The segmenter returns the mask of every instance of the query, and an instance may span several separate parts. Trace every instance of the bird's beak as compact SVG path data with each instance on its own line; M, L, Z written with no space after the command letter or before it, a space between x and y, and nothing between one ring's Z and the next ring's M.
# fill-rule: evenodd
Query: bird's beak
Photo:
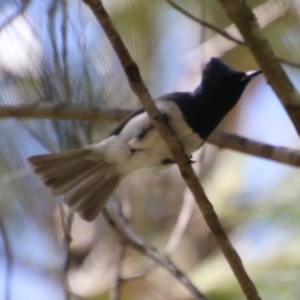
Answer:
M261 72L263 71L259 70L257 71L251 71L246 73L245 79L249 81L255 77L263 73Z
M246 82L246 83L250 82L253 78L261 74L263 72L259 70L260 71L251 71L247 72L245 76L243 78L242 76L241 82Z

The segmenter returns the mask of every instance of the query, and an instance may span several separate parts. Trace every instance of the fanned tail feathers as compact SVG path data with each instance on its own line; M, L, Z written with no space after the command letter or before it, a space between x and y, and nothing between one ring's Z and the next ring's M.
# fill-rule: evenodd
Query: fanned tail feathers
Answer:
M68 205L74 211L78 212L84 220L91 221L96 217L104 207L112 194L118 186L121 178L114 170L113 165L104 161L99 154L99 160L89 160L88 157L90 153L90 149L84 148L83 149L68 151L60 153L41 155L30 157L28 160L31 164L35 173L39 175L46 186L50 187L53 195L57 196L64 195L64 203Z

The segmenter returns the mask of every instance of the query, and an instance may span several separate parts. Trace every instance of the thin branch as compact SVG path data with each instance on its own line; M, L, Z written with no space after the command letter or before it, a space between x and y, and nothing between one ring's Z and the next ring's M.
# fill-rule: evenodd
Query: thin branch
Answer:
M59 56L57 44L55 34L55 16L57 13L57 7L58 9L57 1L59 0L51 0L48 10L48 15L47 28L49 33L53 54L53 60L54 62L55 70L59 76L57 77L61 79L62 77L61 75L62 73L59 61Z
M0 23L0 32L8 25L12 22L19 16L24 13L27 7L30 3L31 0L23 0L21 5L15 10L4 20Z
M66 257L64 269L65 277L65 300L70 300L71 298L71 294L68 287L67 279L67 275L68 271L69 271L71 258L70 245L72 241L71 231L74 218L74 214L72 213L66 213L66 212L63 206L63 202L59 200L59 207L61 223L63 231L63 240L66 250Z
M148 283L148 287L155 295L155 299L167 300L171 300L170 299L170 297L169 293L165 292L163 292L157 288L158 287L151 285L153 284ZM172 298L171 299L173 300L177 298L178 297L174 297Z
M165 252L167 256L171 256L177 249L190 222L194 206L194 201L192 196L187 190L186 192L183 201L179 216L178 217L177 221L172 233L171 234L166 246Z
M288 65L295 68L300 68L300 63L299 63L292 61L289 60L278 56L276 56L281 63Z
M208 300L190 281L181 270L180 270L166 257L160 254L155 248L151 246L143 240L141 236L139 236L131 226L127 218L123 215L121 211L117 209L115 211L118 217L116 221L111 217L109 213L106 208L103 212L103 216L114 231L122 238L124 242L130 245L139 252L145 255L150 258L158 264L168 271L179 281L185 286L196 299L201 300Z
M12 251L10 245L9 238L5 228L5 226L1 218L0 219L0 231L2 238L4 247L4 251L6 258L6 273L5 294L4 299L6 300L10 300L11 298L10 294L11 284L12 270L13 260Z
M158 267L158 264L156 263L143 269L138 271L136 271L129 275L123 276L122 276L121 280L124 281L126 281L138 279L142 277L144 277L152 271Z
M243 46L247 46L247 44L242 40L235 37L230 33L229 32L218 27L211 23L201 19L195 16L186 10L182 7L171 0L165 0L169 5L182 14L192 20L200 24L205 27L210 29L217 33L223 37L239 45ZM288 60L288 59L277 56L278 60L282 63L291 66L291 67L300 68L300 63L295 62Z
M239 256L229 240L226 233L221 224L214 210L212 205L206 196L202 187L199 182L198 178L193 170L189 161L183 150L182 146L179 142L173 135L170 130L165 119L159 111L150 96L147 89L144 84L141 77L137 66L130 56L123 42L111 22L100 0L85 0L85 2L92 10L107 36L121 63L133 92L137 95L141 103L148 114L153 124L160 134L170 150L180 170L181 174L194 196L198 206L202 212L205 220L233 271L239 283L247 298L253 300L260 299L256 288L247 273Z
M300 96L284 71L270 44L264 36L259 26L255 16L247 2L239 0L218 0L228 16L237 27L242 35L258 64L261 68L270 84L283 105L284 106L298 133L300 136Z
M61 26L62 42L62 53L63 73L63 80L64 86L63 90L64 94L64 98L67 103L71 103L72 97L72 90L70 84L69 72L68 63L68 49L67 44L68 32L67 28L68 14L68 7L67 2L66 0L62 0L62 22Z
M189 12L182 7L177 4L171 0L165 0L167 3L179 12L187 17L192 20L202 25L203 26L208 28L214 31L219 34L225 38L234 42L241 45L245 45L245 42L239 39L234 37L230 34L211 23L194 16L194 15Z
M121 276L122 264L125 252L125 243L122 241L120 241L118 246L117 249L117 256L115 261L116 269L115 274L115 278L110 294L110 300L119 300L120 298L120 293L122 280L123 280Z
M268 144L255 141L236 135L218 131L214 131L214 133L208 138L207 142L215 145L221 148L227 148L238 151L244 153L251 154L260 157L265 158L279 162L285 163L296 167L300 167L300 150L292 150L288 148L284 147L276 147Z
M61 200L59 206L61 223L63 231L64 237L64 243L66 244L66 248L68 249L72 241L71 232L71 230L74 218L74 214L72 213L67 213L64 208L63 206L63 202ZM66 264L67 266L67 263Z
M33 129L31 128L27 121L28 120L21 119L19 119L17 120L20 126L24 129L37 141L45 148L50 152L57 152L57 150L53 143L49 142L49 140L45 139L44 136Z
M0 119L9 117L22 118L42 119L46 118L55 119L78 120L101 121L120 121L130 114L132 110L116 109L111 109L103 107L94 107L90 108L86 106L67 104L34 104L30 105L0 105ZM300 155L299 151L283 147L278 147L267 144L254 141L240 136L218 131L214 131L206 141L220 147L231 149L247 154L249 154L294 166L299 167Z
M130 110L116 109L111 109L99 106L91 108L86 106L69 104L25 104L23 105L0 105L0 118L14 117L19 118L30 118L41 119L45 118L56 119L83 120L97 121L101 120L106 121L119 121L126 117L131 112Z

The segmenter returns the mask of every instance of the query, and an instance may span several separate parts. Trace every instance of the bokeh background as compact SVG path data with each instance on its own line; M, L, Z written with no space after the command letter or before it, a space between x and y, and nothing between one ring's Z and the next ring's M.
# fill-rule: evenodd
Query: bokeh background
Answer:
M78 104L123 109L137 109L140 103L130 89L118 60L102 30L91 12L81 1L53 0L0 0L0 105L45 104ZM82 121L40 120L7 118L0 121L0 299L23 300L66 299L65 284L65 269L67 250L63 238L58 202L32 173L26 160L30 155L77 148L86 144L100 141L117 123L112 121ZM197 161L194 166L205 189L234 245L242 258L263 299L281 300L298 300L300 292L300 171L293 167L206 144L194 157ZM122 205L135 230L150 244L170 256L172 260L208 298L213 300L244 299L243 294L185 185L176 166L163 172L134 174L124 181L114 196ZM258 68L248 49L224 38L180 13L163 0L103 0L104 5L133 58L137 62L144 80L153 98L174 91L191 91L200 83L203 65L213 56L220 57L234 68L245 71L254 70ZM123 245L101 215L93 223L86 223L75 216L72 229L71 258L67 277L72 299L111 299L111 287L114 281L120 247L123 247L121 296L120 300L193 299L190 293L164 269L155 265L150 259ZM299 149L300 142L291 122L264 77L260 76L249 85L237 107L220 124L219 129L273 145ZM266 36L279 56L296 62L300 62L300 5L298 0L250 0L251 5ZM239 38L238 34L216 0L179 0L175 2L197 17L206 20ZM298 68L285 66L286 71L296 87L300 87L300 72Z

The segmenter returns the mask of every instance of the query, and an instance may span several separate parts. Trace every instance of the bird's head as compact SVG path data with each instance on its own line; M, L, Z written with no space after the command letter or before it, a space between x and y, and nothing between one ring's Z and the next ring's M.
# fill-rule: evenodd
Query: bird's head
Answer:
M206 65L203 74L201 88L202 90L210 95L217 101L227 102L228 104L235 105L237 101L238 101L247 85L251 80L253 78L262 73L259 71L246 73L236 70L227 65L221 60L217 58L212 58Z

